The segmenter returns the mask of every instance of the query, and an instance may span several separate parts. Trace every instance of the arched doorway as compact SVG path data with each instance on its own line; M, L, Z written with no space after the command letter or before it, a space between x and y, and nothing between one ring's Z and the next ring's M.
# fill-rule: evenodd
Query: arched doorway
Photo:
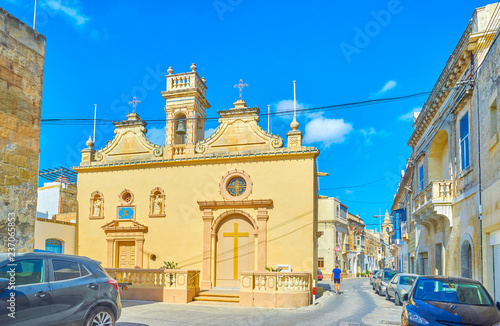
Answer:
M461 250L461 276L463 277L472 278L472 248L468 240L466 240L462 243Z
M254 271L254 256L255 248L254 235L255 231L253 226L244 216L236 214L228 217L218 226L216 241L216 263L215 270L216 278L215 287L230 287L235 288L239 287L239 276L242 271Z
M433 181L446 180L450 179L449 155L448 134L445 130L439 130L434 137L429 150L428 165L428 177L429 181Z

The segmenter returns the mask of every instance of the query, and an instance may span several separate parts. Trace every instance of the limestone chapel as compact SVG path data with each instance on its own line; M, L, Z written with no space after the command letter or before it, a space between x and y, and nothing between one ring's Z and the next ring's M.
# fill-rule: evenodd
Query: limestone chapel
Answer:
M290 264L293 272L310 272L315 278L317 269L317 184L316 159L319 153L317 148L302 146L302 135L294 118L287 136L287 146L280 136L267 133L259 125L259 107L248 107L244 100L237 100L231 109L218 111L220 125L209 138L204 138L205 122L210 105L206 98L206 81L198 75L194 63L190 72L174 74L172 68L168 69L166 90L161 93L165 100L166 146L150 143L145 134L147 124L135 112L128 114L125 120L115 123L115 137L103 148L94 150L91 139L83 151L81 164L74 168L78 173L78 254L102 261L105 268L159 268L166 261L175 261L180 269L200 269L200 285L203 290L215 287L239 287L239 273L243 271L264 271L279 264Z

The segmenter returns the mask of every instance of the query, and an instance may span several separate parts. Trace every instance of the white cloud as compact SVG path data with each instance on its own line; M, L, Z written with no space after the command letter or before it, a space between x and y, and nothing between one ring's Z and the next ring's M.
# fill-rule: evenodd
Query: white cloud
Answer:
M372 145L373 143L372 141L373 137L386 137L390 135L390 133L386 131L382 130L377 131L375 128L371 127L367 129L362 129L358 131L363 135L363 136L365 139L367 145Z
M293 116L294 102L293 100L282 100L276 104L273 112L278 112L277 117L287 120L291 120ZM296 108L297 110L301 110L309 107L303 103L297 102L297 106Z
M91 19L83 13L82 4L79 0L67 0L69 1L61 0L48 0L44 2L48 7L56 12L59 12L64 14L68 17L72 19L76 25L83 25Z
M217 128L210 128L206 130L205 131L204 138L208 138L209 136L213 134L216 129Z
M386 83L382 88L377 94L381 94L386 92L396 87L397 83L396 81L390 80L386 82Z
M312 143L319 142L323 143L325 147L329 147L332 143L340 143L344 142L346 137L353 129L352 124L344 122L344 119L330 119L320 116L313 119L306 124L305 128L305 132L304 143Z
M413 122L414 120L415 113L417 113L421 111L422 107L416 107L414 108L408 112L398 117L398 119L404 121Z
M147 130L146 136L152 143L161 145L165 145L166 135L166 126L161 127L163 128L151 128Z
M346 189L345 192L346 194L350 194L354 191Z

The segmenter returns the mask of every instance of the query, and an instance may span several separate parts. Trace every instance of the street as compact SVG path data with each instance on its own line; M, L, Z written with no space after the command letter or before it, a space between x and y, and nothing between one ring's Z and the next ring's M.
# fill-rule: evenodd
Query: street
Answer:
M123 301L124 308L117 326L146 326L181 325L337 325L341 326L356 325L399 325L402 308L396 306L381 296L376 295L371 289L368 278L347 279L342 283L341 294L336 294L327 290L333 287L333 282L329 281L319 282L325 289L324 296L318 300L318 305L295 309L281 309L251 308L234 306L190 304L186 305L138 301Z

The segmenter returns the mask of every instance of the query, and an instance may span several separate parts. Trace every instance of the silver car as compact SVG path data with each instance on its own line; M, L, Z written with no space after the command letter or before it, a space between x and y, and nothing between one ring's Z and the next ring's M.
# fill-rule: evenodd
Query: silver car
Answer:
M390 281L387 287L386 292L386 299L389 300L393 298L395 305L402 305L403 301L401 299L403 295L409 292L418 275L414 274L400 273L395 275Z
M399 273L399 272L395 270L385 269L380 271L376 274L376 277L373 282L375 293L381 296L385 296L386 294L386 289L390 281L393 277L394 275Z

